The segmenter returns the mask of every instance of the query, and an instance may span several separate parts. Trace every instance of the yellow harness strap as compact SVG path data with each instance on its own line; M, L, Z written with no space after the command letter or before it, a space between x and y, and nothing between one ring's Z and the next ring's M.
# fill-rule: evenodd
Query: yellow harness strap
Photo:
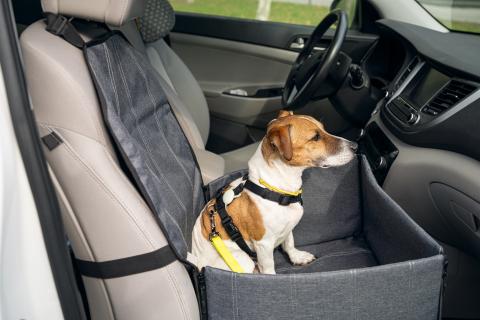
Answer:
M295 192L287 191L276 187L269 184L264 180L260 178L259 181L259 183L268 189L275 192L282 194L293 196L297 196L301 194L303 190L301 189Z
M225 245L225 244L219 235L213 235L210 240L212 244L221 257L227 265L233 272L240 273L244 273L245 271L233 256L230 251L229 251Z

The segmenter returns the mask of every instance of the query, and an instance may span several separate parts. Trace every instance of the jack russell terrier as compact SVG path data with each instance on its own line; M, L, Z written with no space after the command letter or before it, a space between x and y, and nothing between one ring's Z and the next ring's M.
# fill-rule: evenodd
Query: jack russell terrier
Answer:
M280 245L294 265L304 265L313 261L316 257L308 252L296 249L292 231L303 215L303 208L301 200L302 172L311 166L324 168L344 165L354 158L356 143L328 134L320 122L309 116L298 115L282 110L277 118L268 125L266 136L248 163L248 178L240 178L232 182L224 191L223 195L211 200L202 211L195 224L192 236L192 253L199 269L208 266L235 271L226 257L220 253L225 249L241 271L250 273L257 271L254 259L256 258L259 272L266 274L275 274L275 270L273 253L275 248ZM213 238L220 239L222 250L215 245Z

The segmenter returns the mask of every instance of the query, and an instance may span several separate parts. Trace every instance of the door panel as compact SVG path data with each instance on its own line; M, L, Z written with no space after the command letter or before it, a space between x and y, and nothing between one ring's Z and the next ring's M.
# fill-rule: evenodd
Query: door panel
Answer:
M173 33L171 37L172 47L193 73L204 92L207 99L210 110L214 116L242 123L251 125L259 114L278 111L281 107L280 96L265 98L244 97L228 94L229 90L236 89L243 89L253 95L258 89L271 88L281 88L298 53L285 50L270 48L262 46L232 41L185 34Z
M182 13L177 15L177 20L174 31L170 37L172 47L193 73L205 93L211 114L211 129L207 148L218 153L237 148L262 138L267 123L274 118L282 107L280 96L282 88L292 64L298 54L298 50L289 47L299 37L306 38L313 31L313 27L288 24L212 16ZM309 114L323 121L329 131L339 134L349 129L349 125L335 110L327 99L310 103L296 113ZM376 40L377 36L365 35L351 30L348 35L343 48L355 61L359 61ZM326 47L334 33L330 30L325 38L325 43L321 45Z

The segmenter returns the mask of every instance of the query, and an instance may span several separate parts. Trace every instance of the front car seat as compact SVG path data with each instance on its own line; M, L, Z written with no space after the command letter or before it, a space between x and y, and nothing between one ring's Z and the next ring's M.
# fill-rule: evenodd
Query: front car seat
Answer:
M140 32L145 43L145 49L151 63L155 69L177 94L185 108L174 109L178 118L190 119L194 121L188 124L189 128L181 124L197 156L205 182L229 172L246 168L248 161L258 147L259 143L253 143L244 147L216 156L205 150L205 146L210 129L209 109L203 92L195 78L188 68L164 40L173 28L175 23L175 14L173 8L167 0L146 0L146 8L143 16L138 22ZM222 167L224 161L223 170L217 170Z
M31 25L23 32L20 40L27 83L40 135L44 137L54 133L56 141L62 141L50 149L45 145L45 154L62 209L62 216L68 237L76 257L82 260L99 262L119 259L151 252L168 245L150 209L122 169L103 121L99 101L82 52L59 37L47 32L45 21L41 20ZM92 319L199 319L198 303L190 278L183 264L176 261L165 267L147 272L107 280L89 277L83 277ZM43 11L123 27L136 24L133 19L143 14L145 3L141 0L42 0Z

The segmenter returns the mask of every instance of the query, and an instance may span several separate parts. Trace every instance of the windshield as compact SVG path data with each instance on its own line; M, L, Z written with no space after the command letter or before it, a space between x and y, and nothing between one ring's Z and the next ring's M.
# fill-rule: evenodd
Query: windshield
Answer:
M475 33L480 33L480 0L418 0L416 1L437 20L450 30Z

